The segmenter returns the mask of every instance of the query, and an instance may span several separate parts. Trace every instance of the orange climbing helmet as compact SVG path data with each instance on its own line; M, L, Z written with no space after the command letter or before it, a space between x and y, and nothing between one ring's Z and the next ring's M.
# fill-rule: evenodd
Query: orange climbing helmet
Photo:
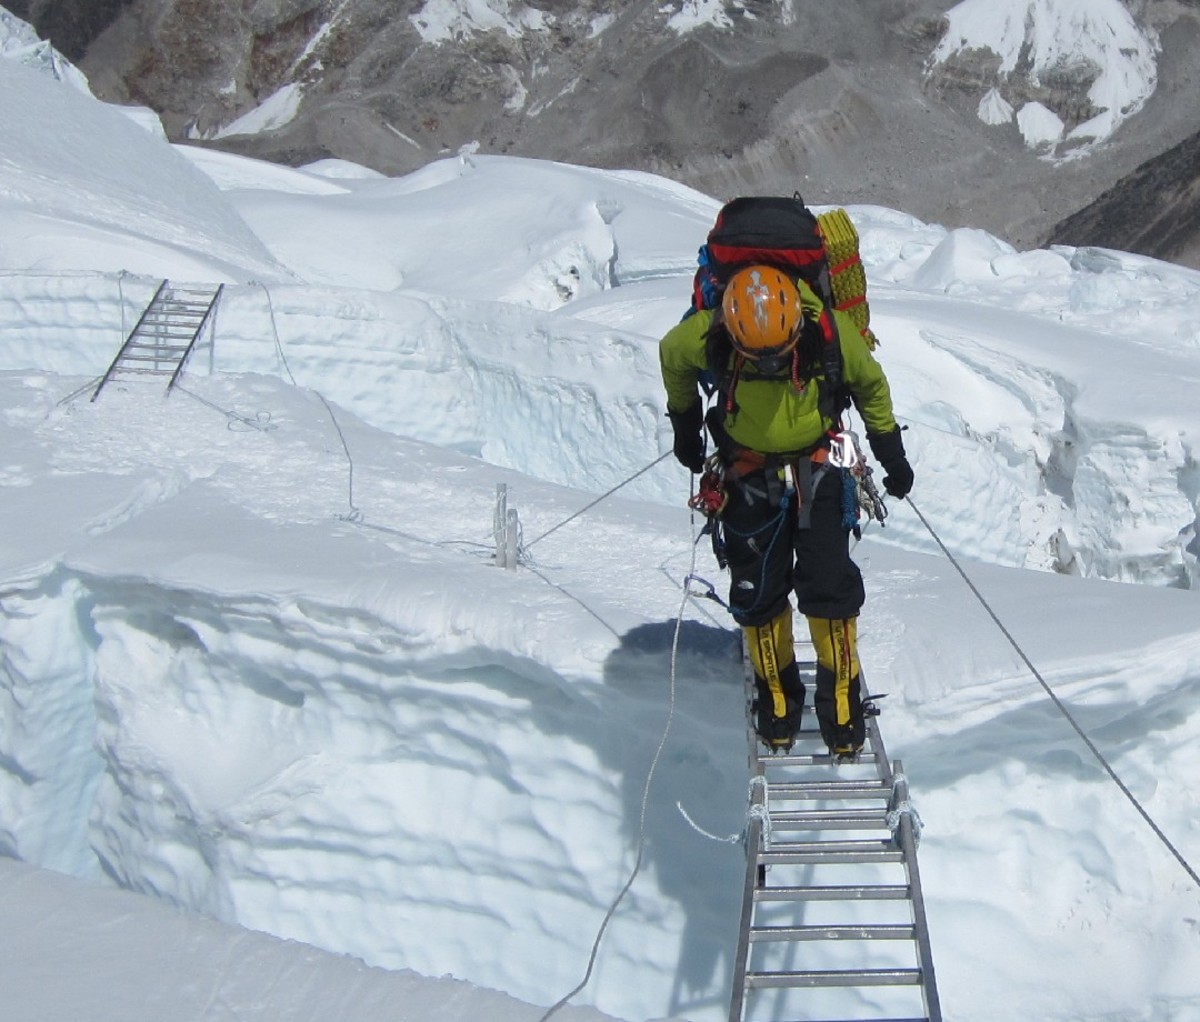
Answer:
M788 354L798 343L803 322L803 311L799 292L795 284L784 272L766 265L753 265L737 271L730 279L725 289L722 301L723 318L735 349L750 360Z

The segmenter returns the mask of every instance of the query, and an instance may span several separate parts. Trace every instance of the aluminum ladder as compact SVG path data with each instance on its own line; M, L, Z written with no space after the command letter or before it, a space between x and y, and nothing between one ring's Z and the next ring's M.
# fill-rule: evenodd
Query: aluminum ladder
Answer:
M889 763L875 716L866 716L867 743L856 763L835 763L820 738L810 704L805 711L805 725L789 753L772 753L760 744L750 721L750 802L746 839L747 860L739 940L735 956L729 1020L738 1022L942 1022L916 854L916 827L901 762ZM799 664L809 693L815 690L815 663ZM747 707L753 696L753 674L747 668Z
M170 376L166 390L168 394L175 385L187 360L207 325L215 324L215 310L225 285L172 285L169 280L164 279L93 392L91 401L95 401L107 383L114 379L125 379L141 376Z

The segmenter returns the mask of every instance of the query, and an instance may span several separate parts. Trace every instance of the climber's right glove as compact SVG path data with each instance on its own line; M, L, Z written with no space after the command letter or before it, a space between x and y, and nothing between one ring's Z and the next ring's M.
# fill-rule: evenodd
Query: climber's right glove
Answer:
M667 411L674 433L673 453L677 460L692 472L698 474L703 471L705 456L705 446L703 434L703 414L701 401L697 400L689 408L682 412Z
M872 452L885 474L883 481L884 488L889 495L899 499L905 497L911 491L914 481L914 474L906 455L899 426L889 432L881 434L868 434L868 441Z

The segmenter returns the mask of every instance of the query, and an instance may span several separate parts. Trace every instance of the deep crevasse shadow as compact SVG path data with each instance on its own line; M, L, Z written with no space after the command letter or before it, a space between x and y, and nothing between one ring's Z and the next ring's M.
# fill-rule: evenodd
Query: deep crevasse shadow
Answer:
M605 688L619 696L618 712L626 718L630 740L612 748L622 761L613 765L621 771L626 835L632 848L638 843L648 772L655 767L646 806L640 884L652 873L659 890L678 905L684 917L670 1007L671 1015L728 1003L733 952L737 940L745 862L740 836L745 820L749 776L744 687L736 629L686 620L680 625L672 709L671 663L676 621L644 624L627 632L604 666ZM670 718L670 729L657 761L653 760ZM664 941L676 940L676 934L663 933Z

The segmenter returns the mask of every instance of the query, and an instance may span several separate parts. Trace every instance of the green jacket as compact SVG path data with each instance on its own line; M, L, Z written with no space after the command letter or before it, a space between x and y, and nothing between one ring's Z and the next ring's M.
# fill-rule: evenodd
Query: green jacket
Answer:
M736 444L764 454L804 450L817 444L834 423L820 412L818 380L823 376L818 366L817 377L798 392L789 379L756 378L751 363L744 364L735 390L736 410L724 417L724 427ZM889 384L853 320L843 312L834 313L843 358L842 381L851 394L869 434L889 433L896 428ZM697 401L699 376L707 367L707 337L713 313L706 310L693 314L671 329L660 342L659 353L668 410L677 413L687 410ZM821 301L802 280L797 282L806 317L816 320L822 309Z

